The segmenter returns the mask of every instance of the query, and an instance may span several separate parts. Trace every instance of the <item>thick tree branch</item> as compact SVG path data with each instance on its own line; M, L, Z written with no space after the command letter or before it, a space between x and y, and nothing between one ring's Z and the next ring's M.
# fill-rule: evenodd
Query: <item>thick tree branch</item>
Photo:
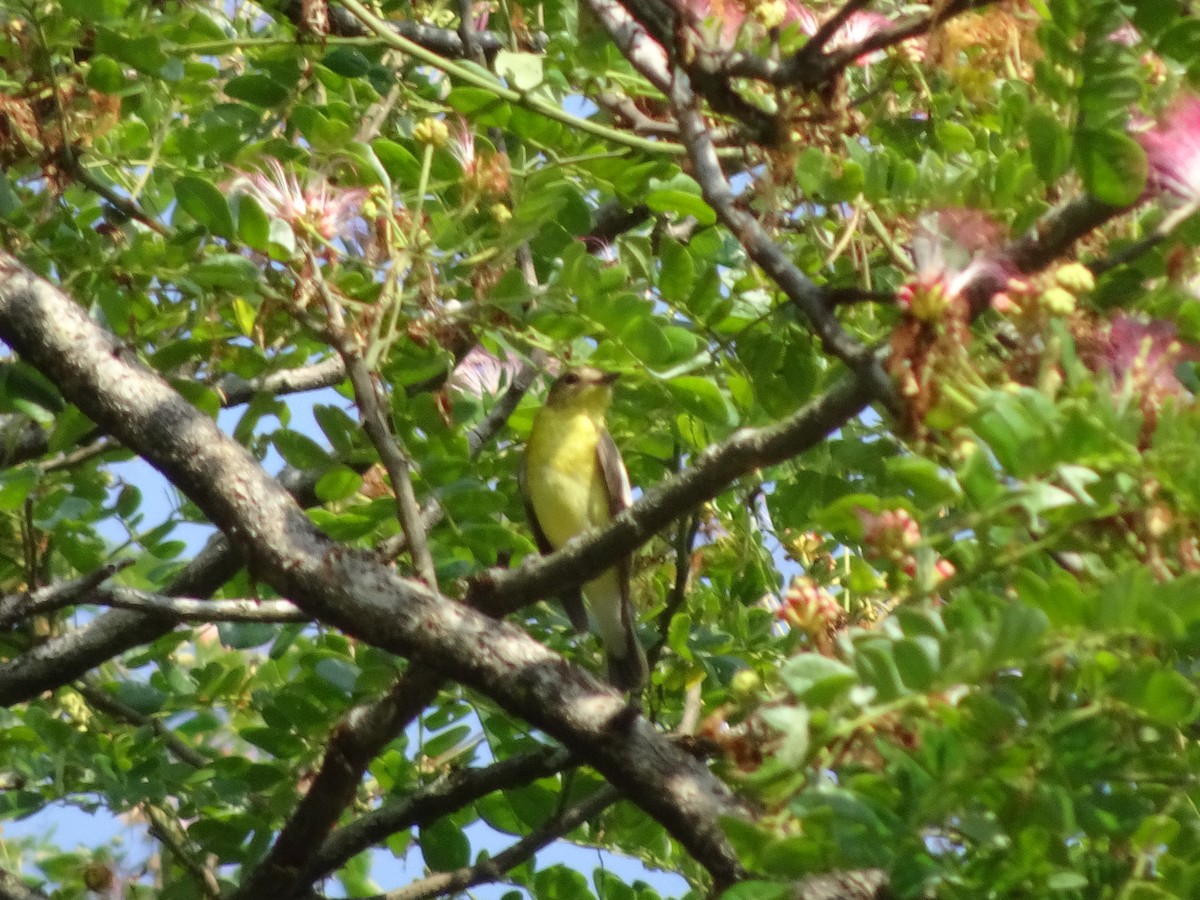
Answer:
M620 695L509 624L496 621L399 575L373 557L345 549L322 534L276 480L269 477L245 450L92 322L77 304L6 256L0 256L0 335L83 412L158 468L245 552L255 575L312 615L370 644L414 659L485 694L513 714L544 730L590 763L655 818L709 871L718 887L725 887L742 875L718 819L739 809L726 787L705 768L631 713Z
M22 880L6 870L0 869L0 900L49 900L48 896L42 892L26 886Z

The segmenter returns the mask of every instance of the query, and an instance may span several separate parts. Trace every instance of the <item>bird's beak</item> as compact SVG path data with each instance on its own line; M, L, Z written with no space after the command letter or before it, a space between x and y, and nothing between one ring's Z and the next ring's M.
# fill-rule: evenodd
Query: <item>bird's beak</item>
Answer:
M619 377L619 373L611 372L604 372L598 380L601 385L612 385Z

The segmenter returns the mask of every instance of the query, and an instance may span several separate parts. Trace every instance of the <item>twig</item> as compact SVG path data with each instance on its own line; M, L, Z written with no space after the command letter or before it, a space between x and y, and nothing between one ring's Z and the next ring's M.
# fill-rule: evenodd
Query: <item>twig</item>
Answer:
M145 212L136 204L117 193L111 188L94 177L81 163L73 150L65 148L59 155L59 162L64 171L85 187L102 198L121 214L129 218L137 220L160 235L166 236L171 233L169 228Z
M316 852L309 873L311 879L322 877L338 869L353 857L397 832L415 826L426 825L493 792L511 789L560 772L578 763L568 751L560 747L544 747L534 751L513 756L481 769L450 771L432 783L416 790L404 798L367 813L356 821L333 832Z
M1200 199L1194 199L1171 211L1143 238L1104 259L1095 261L1088 266L1094 274L1099 276L1138 257L1166 239L1175 229L1200 209Z
M412 460L389 428L380 403L379 391L346 327L340 304L329 289L322 275L319 262L314 252L308 248L307 257L312 277L326 309L328 334L343 362L352 384L365 431L378 453L391 481L401 528L405 535L418 575L431 587L437 587L436 573L410 476Z
M159 720L136 710L117 700L101 687L89 680L85 680L75 685L75 689L85 698L90 705L116 719L141 727L149 728L162 739L165 747L180 761L199 770L210 764L210 759L182 741L176 734Z
M30 615L51 611L75 604L105 581L135 562L131 559L107 563L87 575L28 593L10 595L0 598L0 627L5 627Z
M265 857L243 881L235 897L247 900L268 896L289 897L324 873L313 849L325 842L341 814L353 800L364 771L374 757L409 725L435 698L444 680L436 671L411 664L407 673L396 681L387 695L374 703L356 707L346 714L333 732L320 770Z
M202 863L185 844L186 838L164 814L155 807L148 803L141 805L150 823L150 831L194 878L205 895L215 900L221 896L220 886L212 869Z
M610 785L604 785L587 799L561 812L545 824L495 856L452 872L438 873L402 888L379 896L374 900L419 900L464 891L474 886L500 880L509 870L531 858L548 844L585 823L619 799L619 792Z

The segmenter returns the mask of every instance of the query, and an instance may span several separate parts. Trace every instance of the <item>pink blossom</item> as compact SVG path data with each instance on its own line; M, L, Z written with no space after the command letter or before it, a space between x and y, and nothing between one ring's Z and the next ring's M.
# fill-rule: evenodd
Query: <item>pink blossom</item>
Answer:
M281 219L293 227L310 228L323 239L328 240L338 235L348 227L360 223L361 208L369 192L360 188L344 189L331 186L323 176L312 175L305 186L294 173L289 173L277 159L268 158L265 171L240 172L228 185L230 191L239 191L255 199L269 217Z
M856 513L864 529L863 544L873 556L894 561L904 559L921 541L920 526L908 511L904 509L887 510L876 514L860 508Z
M455 368L449 379L449 386L478 397L497 394L510 383L521 367L520 360L506 353L502 358L490 352L480 345L476 345L463 358Z
M1131 47L1141 42L1142 37L1138 29L1129 22L1127 20L1123 25L1108 35L1108 40L1127 47Z
M1009 260L994 254L1003 239L1003 228L978 210L951 209L925 219L913 241L912 251L915 267L914 278L897 292L900 304L924 321L935 321L954 304L966 298L969 293L986 293L989 298L1005 289L1017 273Z
M1200 200L1200 97L1187 95L1177 99L1154 127L1138 136L1149 162L1149 187L1166 192L1186 201Z
M1200 348L1179 342L1175 325L1161 320L1144 322L1120 313L1113 320L1098 360L1099 368L1109 373L1118 385L1153 402L1168 396L1185 396L1187 391L1174 372L1181 362L1200 360Z

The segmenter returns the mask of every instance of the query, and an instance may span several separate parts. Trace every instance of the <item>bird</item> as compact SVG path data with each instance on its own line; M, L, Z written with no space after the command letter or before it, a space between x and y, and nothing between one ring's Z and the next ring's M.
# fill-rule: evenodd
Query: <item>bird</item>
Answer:
M545 554L558 549L576 536L605 525L632 502L630 484L621 456L607 429L606 417L612 398L612 386L618 375L589 366L580 366L564 372L552 383L545 403L535 416L520 472L520 486L526 513L539 549ZM636 694L647 679L647 659L636 632L636 616L630 594L630 559L625 557L588 583L560 598L576 631L587 631L590 620L605 649L608 681L621 690Z

